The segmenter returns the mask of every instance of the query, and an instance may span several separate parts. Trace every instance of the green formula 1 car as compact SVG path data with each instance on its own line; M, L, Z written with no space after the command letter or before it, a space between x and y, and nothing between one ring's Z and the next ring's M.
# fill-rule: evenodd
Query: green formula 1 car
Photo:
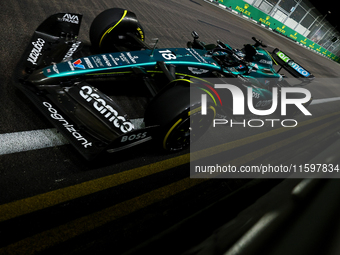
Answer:
M197 33L192 33L194 39L184 48L157 48L156 43L152 46L145 43L145 33L135 14L125 9L113 8L100 13L93 21L90 30L91 46L78 40L78 36L82 15L74 13L58 13L47 18L36 30L19 64L20 80L18 87L37 107L86 159L90 160L103 153L113 153L157 138L164 149L173 151L182 149L201 136L208 128L219 111L229 114L231 108L230 93L217 93L208 78L224 79L233 78L233 84L244 91L251 86L253 90L253 104L260 109L266 109L272 98L271 88L276 87L288 86L281 75L273 69L273 60L304 82L314 78L308 71L291 60L286 54L278 50L270 53L263 49L265 45L254 37L255 45L247 45L241 50L236 50L219 41L214 45L207 45L199 41ZM208 94L206 115L201 115L201 103L202 93ZM135 103L139 94L143 95L142 102ZM192 128L194 122L200 122L199 128ZM136 119L142 120L137 124Z

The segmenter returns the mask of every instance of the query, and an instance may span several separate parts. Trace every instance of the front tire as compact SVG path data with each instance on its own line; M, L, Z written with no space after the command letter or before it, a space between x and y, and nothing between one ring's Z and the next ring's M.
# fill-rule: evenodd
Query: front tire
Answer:
M197 141L207 130L210 126L216 114L216 111L214 107L210 105L207 110L207 115L201 115L201 106L197 106L182 114L182 116L178 116L177 120L169 129L165 134L163 140L163 149L170 151L176 151L184 149L192 143Z
M145 34L143 29L134 13L124 9L118 8L113 8L104 11L97 16L93 21L90 28L90 39L92 47L97 51L102 52L124 51L128 51L139 50L143 47L139 44L128 36L127 37L127 33L130 33L136 36L139 40L144 41L145 39Z
M216 113L216 111L213 103L209 101L207 103L207 115L201 115L201 98L202 90L198 89L194 84L189 81L181 80L172 82L171 87L156 96L149 104L145 113L145 119L146 126L160 125L159 139L163 148L169 151L176 151L181 150L189 146L193 142L197 141L207 130L211 125Z

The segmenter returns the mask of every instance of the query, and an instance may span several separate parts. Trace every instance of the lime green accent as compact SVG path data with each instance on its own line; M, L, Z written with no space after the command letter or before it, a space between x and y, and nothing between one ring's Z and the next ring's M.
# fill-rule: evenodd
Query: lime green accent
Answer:
M166 143L169 136L173 130L182 120L183 119L179 119L170 129L167 133L163 141L163 148L166 149L167 149L166 147Z
M213 96L208 90L201 88L200 89L204 91L208 94L209 94L209 95L213 100L216 106L217 104Z
M279 58L283 61L287 63L290 59L288 56L283 53L283 52L280 51L276 53Z
M102 41L105 36L109 33L123 20L127 13L127 9L126 11L125 9L122 17L114 26L109 28L103 35L100 40L99 45L100 48Z
M193 82L187 79L176 79L172 81L169 83L180 81L185 81L190 83L194 83Z
M210 106L208 107L214 111L214 115L213 119L215 119L216 113L216 109L214 107Z
M186 74L178 73L176 73L176 75L180 75L185 76L196 79L202 81L203 81L209 84L214 85L212 83L208 81L198 77Z
M167 149L166 144L168 138L171 133L175 128L180 123L184 120L182 118L180 119L170 128L165 137L163 141L163 148L166 149ZM191 115L191 114L195 114L195 113L200 111L201 107L197 107L199 108L196 108L188 112L188 117L192 116ZM213 119L215 118L216 114L216 110L213 106L209 106L209 109L213 110L214 114Z
M265 50L269 56L270 56L272 60L275 64L275 65L279 65L278 64L272 56L267 50Z

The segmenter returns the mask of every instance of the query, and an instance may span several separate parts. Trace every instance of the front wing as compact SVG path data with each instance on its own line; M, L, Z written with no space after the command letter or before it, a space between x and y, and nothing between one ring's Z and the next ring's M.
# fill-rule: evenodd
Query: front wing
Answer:
M82 15L70 13L59 13L51 16L42 23L34 33L17 67L17 72L14 78L14 83L34 104L42 113L68 140L86 159L91 160L106 152L110 153L131 147L150 140L154 137L159 130L158 126L146 127L148 128L134 127L124 112L113 100L97 89L84 81L79 81L61 86L57 80L55 85L39 85L39 89L28 82L31 73L46 66L53 68L53 64L61 62L71 58L81 48L81 42L77 41ZM88 93L91 89L93 93Z
M34 104L42 113L58 130L79 152L83 156L88 160L92 160L104 153L112 153L138 145L145 142L149 141L158 134L159 128L158 126L154 126L143 128L136 128L128 132L120 134L113 134L112 141L99 136L102 135L93 131L93 128L90 128L84 124L80 123L78 116L80 114L84 114L91 125L99 125L98 117L87 110L80 112L76 115L72 115L72 113L66 113L66 106L61 105L54 102L43 93L37 93L31 90L31 88L25 85L20 85L19 88ZM82 109L79 106L78 109ZM65 108L62 111L61 108Z

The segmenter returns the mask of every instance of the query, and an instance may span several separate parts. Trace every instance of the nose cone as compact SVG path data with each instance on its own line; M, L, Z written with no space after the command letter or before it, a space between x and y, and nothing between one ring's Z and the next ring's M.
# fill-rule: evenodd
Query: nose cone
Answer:
M48 77L44 74L44 70L43 69L39 69L39 70L34 71L27 79L26 81L33 85L37 86L44 85L54 85L59 84L60 78L58 77Z

